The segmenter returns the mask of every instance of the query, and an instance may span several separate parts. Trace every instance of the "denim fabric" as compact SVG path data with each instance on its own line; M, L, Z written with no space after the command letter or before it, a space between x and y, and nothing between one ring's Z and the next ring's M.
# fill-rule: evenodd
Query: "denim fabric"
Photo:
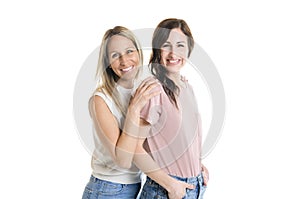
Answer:
M168 193L164 188L150 178L148 176L145 184L144 184L141 195L141 199L168 199ZM183 181L187 183L195 185L195 189L188 189L186 190L186 194L183 199L203 199L203 196L206 189L206 186L203 185L203 178L201 173L198 177L184 178L175 176L171 176L174 178L178 180Z
M83 194L82 199L135 199L137 196L139 192L141 185L141 183L131 184L121 184L107 181L96 178L92 176L91 175L90 180L86 186Z

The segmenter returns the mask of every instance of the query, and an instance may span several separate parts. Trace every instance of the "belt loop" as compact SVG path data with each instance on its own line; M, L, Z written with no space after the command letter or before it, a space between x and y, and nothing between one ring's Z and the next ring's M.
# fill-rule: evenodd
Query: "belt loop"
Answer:
M93 175L92 178L93 183L96 183L97 180Z
M200 187L202 186L203 182L202 173L200 173L198 177L198 179Z

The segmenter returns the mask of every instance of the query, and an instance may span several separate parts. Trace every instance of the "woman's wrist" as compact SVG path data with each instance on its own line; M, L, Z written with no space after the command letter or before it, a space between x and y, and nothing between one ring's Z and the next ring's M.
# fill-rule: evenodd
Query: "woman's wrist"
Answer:
M138 117L139 119L140 112L142 110L138 107L133 105L129 105L127 112L127 116L129 116L131 118Z
M165 179L162 186L168 191L166 192L172 192L176 191L174 189L175 186L174 186L177 182L177 180L169 176L168 178L163 178Z

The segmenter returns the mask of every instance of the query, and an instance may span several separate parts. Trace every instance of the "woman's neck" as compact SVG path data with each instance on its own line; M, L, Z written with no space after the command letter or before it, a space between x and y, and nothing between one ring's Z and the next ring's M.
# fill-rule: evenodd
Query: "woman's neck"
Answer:
M168 73L167 76L169 78L179 87L182 85L181 75L178 71L178 73Z
M124 88L129 89L133 88L134 84L134 80L125 80L119 79L118 81L118 85L122 86Z

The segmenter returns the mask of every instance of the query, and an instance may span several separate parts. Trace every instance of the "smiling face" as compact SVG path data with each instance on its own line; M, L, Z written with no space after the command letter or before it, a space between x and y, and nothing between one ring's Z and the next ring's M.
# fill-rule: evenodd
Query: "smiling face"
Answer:
M139 56L138 52L136 48L131 40L123 36L117 35L113 35L115 36L112 36L108 44L107 49L110 66L114 72L121 79L118 81L126 81L133 80L137 74L140 60L139 61Z
M181 68L185 65L187 56L188 56L188 47L187 36L178 28L174 28L176 29L172 29L166 42L162 45L161 50L161 63L167 70L169 74L172 73L179 73Z

